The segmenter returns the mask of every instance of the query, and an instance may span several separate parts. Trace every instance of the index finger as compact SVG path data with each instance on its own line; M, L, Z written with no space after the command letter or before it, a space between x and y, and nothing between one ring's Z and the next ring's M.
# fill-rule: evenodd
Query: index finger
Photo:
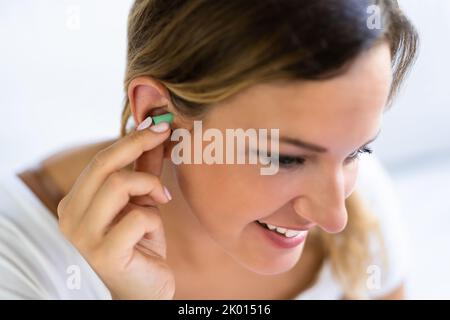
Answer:
M155 175L159 177L161 174L163 164L164 152L164 146L165 145L161 144L156 147L148 151L146 151L135 160L133 170L145 172ZM163 122L167 122L171 123L173 120L173 115L170 113L168 113L161 109L153 111L157 114L153 118L149 118L156 124ZM141 127L147 119L140 124Z
M170 136L169 127L166 131L159 133L146 129L139 131L133 131L124 137L97 153L86 168L82 172L76 181L70 192L70 202L77 203L78 209L84 211L91 201L96 192L112 172L119 170L130 164L147 151L157 147Z

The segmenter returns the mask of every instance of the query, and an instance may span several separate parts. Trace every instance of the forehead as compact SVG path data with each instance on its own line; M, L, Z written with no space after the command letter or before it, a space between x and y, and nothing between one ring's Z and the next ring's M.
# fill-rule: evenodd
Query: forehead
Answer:
M280 81L255 85L237 94L224 103L224 108L217 108L211 118L211 126L227 128L280 128L280 136L297 138L327 147L337 153L350 151L370 139L379 131L392 80L390 54L387 45L373 48L358 57L344 74L329 79L317 81Z
M332 78L323 80L281 81L257 84L241 92L228 101L225 113L238 114L241 119L250 119L263 123L269 121L274 126L293 122L336 122L340 118L352 121L365 120L361 118L372 118L382 113L387 100L392 79L390 53L387 45L381 44L368 50L358 56L345 73Z

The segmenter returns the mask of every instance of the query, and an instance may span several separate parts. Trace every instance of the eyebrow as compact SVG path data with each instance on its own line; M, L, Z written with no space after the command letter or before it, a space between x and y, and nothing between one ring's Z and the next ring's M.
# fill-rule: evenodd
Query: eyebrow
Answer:
M320 153L324 153L328 151L328 149L324 147L311 143L303 141L298 139L287 137L280 137L280 142L283 142L295 145L295 146L306 149L316 152ZM367 145L377 139L381 131L381 129L380 129L375 136L358 148L359 149Z

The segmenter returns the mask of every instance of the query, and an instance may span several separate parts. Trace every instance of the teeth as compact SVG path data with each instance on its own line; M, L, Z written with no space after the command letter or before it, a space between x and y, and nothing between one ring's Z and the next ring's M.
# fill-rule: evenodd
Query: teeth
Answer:
M289 238L298 236L299 235L303 233L306 233L306 231L302 231L290 230L285 228L279 227L262 222L258 220L258 222L262 224L268 228L269 229L285 236Z
M288 230L285 234L287 238L288 237L289 238L297 236L301 234L303 232L301 231Z
M276 231L280 233L284 233L282 234L286 233L287 229L280 227L276 227Z

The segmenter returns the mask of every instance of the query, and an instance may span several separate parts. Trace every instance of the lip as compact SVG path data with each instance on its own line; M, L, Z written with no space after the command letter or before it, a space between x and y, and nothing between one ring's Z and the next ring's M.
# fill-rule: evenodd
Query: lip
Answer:
M267 224L274 225L278 227L287 229L297 231L308 231L314 226L311 224L307 226L295 227L283 226L276 224L269 223L261 220L257 220Z
M307 229L302 231L306 231L306 232L298 236L290 238L277 234L275 231L272 231L259 224L256 220L255 223L261 232L264 237L273 245L279 248L286 249L290 249L296 247L305 241L307 235Z

